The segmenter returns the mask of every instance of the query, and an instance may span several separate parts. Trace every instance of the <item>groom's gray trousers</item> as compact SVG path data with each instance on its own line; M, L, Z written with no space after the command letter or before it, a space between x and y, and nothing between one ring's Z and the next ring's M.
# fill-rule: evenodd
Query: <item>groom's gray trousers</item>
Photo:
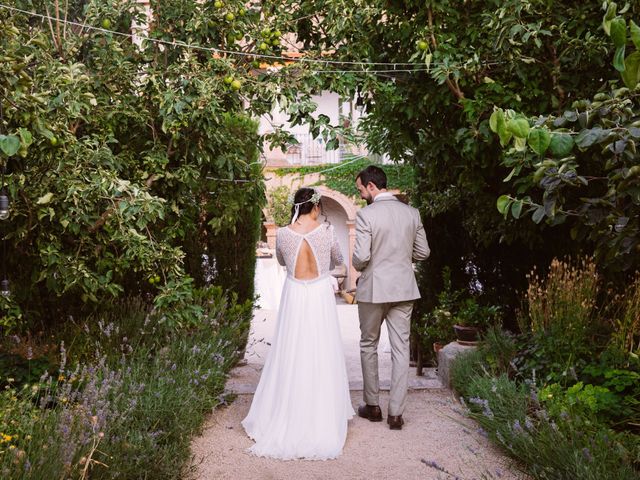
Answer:
M392 363L392 374L388 415L402 415L405 408L408 386L410 321L414 300L401 302L379 303L358 302L361 333L360 346L364 388L364 402L369 405L379 405L378 345L380 337L381 324L386 319L391 349Z

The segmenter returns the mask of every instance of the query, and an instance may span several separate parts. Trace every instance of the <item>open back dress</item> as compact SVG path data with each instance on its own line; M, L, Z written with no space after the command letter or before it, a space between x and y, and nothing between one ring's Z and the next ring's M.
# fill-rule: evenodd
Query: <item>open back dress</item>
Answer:
M354 414L351 402L334 292L328 273L337 265L344 262L332 226L322 224L304 235L287 227L279 228L276 239L276 255L279 263L285 265L288 273L283 288L274 338L248 415L242 422L246 432L256 443L249 449L253 454L285 460L296 459L325 460L335 458L341 454L346 438L348 421ZM306 241L316 261L318 276L313 279L300 280L294 277L301 246Z

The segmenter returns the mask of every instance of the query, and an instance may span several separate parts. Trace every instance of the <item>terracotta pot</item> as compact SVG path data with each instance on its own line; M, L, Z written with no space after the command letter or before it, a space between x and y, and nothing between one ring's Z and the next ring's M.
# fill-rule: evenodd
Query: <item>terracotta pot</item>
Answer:
M479 339L479 330L477 327L469 326L457 325L457 324L453 327L456 334L457 342L463 345L474 345L478 343Z

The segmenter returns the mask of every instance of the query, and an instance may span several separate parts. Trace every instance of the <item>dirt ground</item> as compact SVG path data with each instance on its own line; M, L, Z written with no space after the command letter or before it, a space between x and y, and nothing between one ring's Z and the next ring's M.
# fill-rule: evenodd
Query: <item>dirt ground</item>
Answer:
M464 416L461 406L449 390L443 388L437 377L435 369L427 369L424 376L417 377L412 370L409 382L410 387L406 410L404 414L405 424L401 431L391 431L385 422L375 423L356 417L349 422L348 434L342 455L335 460L321 461L282 461L252 456L246 451L252 444L240 423L248 412L270 344L276 318L275 311L256 310L244 364L233 370L227 382L227 392L235 395L235 399L230 405L217 408L209 418L201 435L192 440L193 463L187 477L191 480L316 479L373 480L454 479L514 479L525 478L513 463L493 446L474 422ZM362 403L362 381L359 360L357 308L351 305L338 305L338 311L354 409ZM380 348L381 407L386 417L390 371L390 357L386 335L383 331Z

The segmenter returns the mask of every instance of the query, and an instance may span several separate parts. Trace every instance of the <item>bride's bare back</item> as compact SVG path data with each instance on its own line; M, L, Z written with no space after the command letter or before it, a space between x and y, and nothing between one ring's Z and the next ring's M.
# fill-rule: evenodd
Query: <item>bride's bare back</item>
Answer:
M300 248L296 262L296 266L294 274L294 278L303 280L317 278L319 275L317 268L317 263L312 249L306 239L303 239Z
M308 280L317 278L328 273L337 265L342 264L343 260L333 227L323 224L315 223L304 225L292 225L278 229L276 241L276 256L279 264L286 266L289 275L300 280Z

